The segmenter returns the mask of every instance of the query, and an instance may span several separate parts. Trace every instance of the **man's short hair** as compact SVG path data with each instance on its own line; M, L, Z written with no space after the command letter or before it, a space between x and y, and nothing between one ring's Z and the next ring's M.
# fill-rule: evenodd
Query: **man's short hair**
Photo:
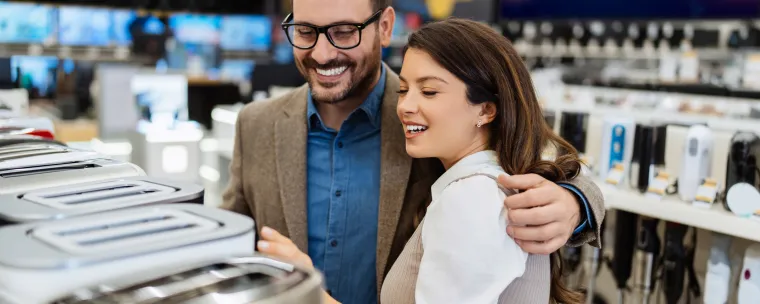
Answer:
M373 8L373 12L379 10L384 9L392 5L392 0L370 0L371 3ZM292 10L293 4L293 0L291 0L290 3L291 10Z

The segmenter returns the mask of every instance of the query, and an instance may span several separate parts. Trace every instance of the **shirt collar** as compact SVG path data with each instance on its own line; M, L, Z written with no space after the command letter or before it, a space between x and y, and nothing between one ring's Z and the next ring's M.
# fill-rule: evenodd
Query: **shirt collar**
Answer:
M378 82L365 100L358 109L365 113L373 127L378 128L380 127L381 120L380 111L384 95L386 84L386 72L385 67L381 65L381 74ZM317 110L311 95L311 90L309 89L307 96L307 116L309 129L310 131L315 119L320 123L323 124L322 120Z
M485 150L467 156L459 161L450 168L440 177L436 181L431 188L432 199L436 200L448 185L461 178L478 172L491 171L487 173L499 174L503 174L503 170L500 167L496 151L490 150Z

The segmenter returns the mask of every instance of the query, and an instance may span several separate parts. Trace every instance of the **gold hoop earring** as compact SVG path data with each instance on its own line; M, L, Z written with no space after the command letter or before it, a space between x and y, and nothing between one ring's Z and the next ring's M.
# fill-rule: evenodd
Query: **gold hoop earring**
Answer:
M477 125L478 128L482 127L483 123L482 124L482 120L478 120Z

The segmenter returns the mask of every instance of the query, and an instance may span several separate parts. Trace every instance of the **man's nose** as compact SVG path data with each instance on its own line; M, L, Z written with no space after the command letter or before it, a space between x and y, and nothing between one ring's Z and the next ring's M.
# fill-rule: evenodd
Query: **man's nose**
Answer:
M325 64L334 59L337 55L337 49L329 41L326 34L322 34L317 40L317 42L312 51L311 56L317 63L321 64Z

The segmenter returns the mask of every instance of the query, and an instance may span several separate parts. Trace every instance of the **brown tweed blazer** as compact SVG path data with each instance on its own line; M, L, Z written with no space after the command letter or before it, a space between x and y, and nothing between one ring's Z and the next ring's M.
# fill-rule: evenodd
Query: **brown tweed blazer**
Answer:
M254 217L257 227L269 226L289 237L302 251L307 252L306 191L307 102L308 86L304 85L285 95L270 100L253 102L245 106L240 112L237 121L233 157L230 167L230 177L229 184L223 195L223 208ZM398 76L386 67L386 86L381 113L381 187L380 191L377 246L377 272L378 292L388 270L399 255L416 228L415 214L418 209L430 201L430 187L443 172L439 162L431 159L413 159L406 154L404 132L396 113L399 82ZM599 248L599 230L605 214L603 197L598 187L588 178L579 177L571 182L586 196L592 207L596 223L596 231L587 231L567 245L578 246L588 243Z

